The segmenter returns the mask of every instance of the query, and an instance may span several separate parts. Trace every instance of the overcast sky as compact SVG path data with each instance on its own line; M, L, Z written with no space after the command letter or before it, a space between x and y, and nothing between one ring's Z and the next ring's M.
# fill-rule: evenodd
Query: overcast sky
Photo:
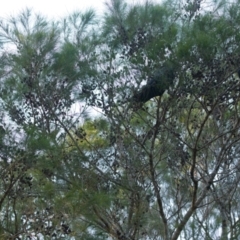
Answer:
M104 8L104 4L105 0L5 0L1 2L0 13L0 17L6 18L11 15L15 15L27 7L31 8L35 11L33 12L42 13L47 16L56 18L57 19L60 17L65 16L77 10L82 10L87 8L92 7L97 10L98 15L99 13L100 15Z
M0 13L0 17L5 18L11 15L14 16L27 7L31 8L37 13L42 13L47 16L52 18L53 17L57 19L64 16L68 15L74 11L79 10L81 11L88 8L92 7L96 10L99 15L101 14L104 8L104 2L107 0L4 0L1 2ZM126 0L130 3L137 2L141 2L145 0Z

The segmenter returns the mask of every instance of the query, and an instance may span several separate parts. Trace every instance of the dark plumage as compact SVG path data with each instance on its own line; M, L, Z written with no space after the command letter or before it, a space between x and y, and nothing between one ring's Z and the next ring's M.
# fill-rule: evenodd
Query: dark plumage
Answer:
M174 69L172 65L166 65L159 70L155 72L155 74L148 80L147 84L142 87L133 97L134 102L141 102L145 103L146 102L152 98L158 96L162 96L162 95L173 83L173 81L175 77L175 73L176 69Z

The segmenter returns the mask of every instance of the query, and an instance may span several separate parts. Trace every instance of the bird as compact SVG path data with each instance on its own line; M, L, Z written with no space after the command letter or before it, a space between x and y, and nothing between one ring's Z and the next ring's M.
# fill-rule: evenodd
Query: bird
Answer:
M162 67L158 70L151 76L146 84L140 90L136 92L132 98L133 102L139 102L144 103L155 97L160 96L162 96L165 91L172 85L176 74L176 68L175 70L172 64L166 64L166 65Z

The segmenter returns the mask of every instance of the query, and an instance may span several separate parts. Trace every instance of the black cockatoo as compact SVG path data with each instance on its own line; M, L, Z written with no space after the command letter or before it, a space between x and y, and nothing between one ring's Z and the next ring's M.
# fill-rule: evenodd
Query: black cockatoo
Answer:
M173 66L172 64L167 64L154 73L152 77L150 77L146 85L143 86L132 98L134 102L140 102L144 103L151 99L152 98L158 96L162 96L162 95L173 83L176 74L176 70Z

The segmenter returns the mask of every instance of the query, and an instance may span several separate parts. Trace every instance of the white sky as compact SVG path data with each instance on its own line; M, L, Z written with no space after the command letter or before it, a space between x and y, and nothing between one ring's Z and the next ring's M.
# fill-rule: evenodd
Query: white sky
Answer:
M97 10L97 14L100 14L104 7L104 4L105 0L2 0L1 2L0 13L0 17L6 18L10 16L11 15L15 16L20 12L27 7L32 9L37 13L41 13L51 18L53 17L57 19L61 17L66 16L73 12L78 10L82 11L87 8L92 7Z
M40 13L51 18L55 18L57 20L63 17L68 15L74 11L78 10L82 11L91 7L95 9L97 13L97 16L101 14L104 8L104 2L107 0L2 0L0 10L0 18L8 18L10 15L15 16L27 7L32 9L36 13ZM127 0L128 3L141 2L145 0Z

